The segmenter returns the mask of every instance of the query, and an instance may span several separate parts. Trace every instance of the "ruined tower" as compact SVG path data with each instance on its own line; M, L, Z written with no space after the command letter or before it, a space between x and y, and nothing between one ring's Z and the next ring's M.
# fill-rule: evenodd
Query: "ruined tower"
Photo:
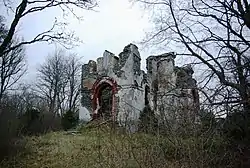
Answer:
M112 53L108 51L105 51L102 57L97 58L97 62L91 60L88 64L83 65L82 70L82 105L87 108L90 113L98 112L101 113L101 116L110 116L121 123L138 120L140 112L144 107L144 88L146 83L144 78L146 73L140 69L140 64L141 58L137 46L129 43L124 49L117 57ZM103 99L106 96L108 100Z
M193 71L190 66L182 67L176 67L174 63L175 55L174 53L168 53L156 56L149 56L147 59L147 73L140 69L141 63L141 58L137 46L133 44L128 44L118 56L108 51L104 51L103 56L98 58L97 61L90 60L88 63L82 66L82 90L81 88L82 97L81 104L88 110L91 115L97 114L104 119L110 119L118 121L122 125L126 125L130 123L135 123L138 121L140 113L148 104L158 117L169 119L169 118L178 120L182 115L180 111L192 120L194 119L193 109L197 107L199 100L196 86L196 82L192 77Z
M168 120L181 121L184 119L192 122L196 121L197 111L199 108L199 100L196 82L192 77L193 73L194 73L190 65L183 67L176 67L174 61L175 57L175 53L167 53L161 55L155 56L151 56L147 58L147 66L148 74L147 72L148 79L148 83L150 87L150 105L154 111L156 115L158 115L161 120Z

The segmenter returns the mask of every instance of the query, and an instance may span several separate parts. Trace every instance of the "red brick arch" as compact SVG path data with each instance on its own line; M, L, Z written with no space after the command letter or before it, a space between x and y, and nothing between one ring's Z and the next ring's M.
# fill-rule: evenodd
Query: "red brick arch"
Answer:
M92 102L93 112L93 114L96 109L97 108L97 104L98 98L100 101L100 93L105 87L110 86L112 89L112 110L111 112L113 120L115 120L116 115L116 111L117 105L115 101L115 94L117 93L118 89L116 81L112 78L108 77L103 77L101 78L96 80L96 81L93 85L92 89L93 93ZM91 115L93 116L95 115Z

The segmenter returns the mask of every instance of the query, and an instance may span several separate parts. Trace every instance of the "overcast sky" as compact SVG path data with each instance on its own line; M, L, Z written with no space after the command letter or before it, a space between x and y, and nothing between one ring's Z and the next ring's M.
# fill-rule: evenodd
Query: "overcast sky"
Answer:
M95 8L95 11L79 10L74 11L80 16L84 16L82 22L71 16L64 18L60 10L55 8L29 15L23 18L18 26L17 33L26 40L30 40L39 33L49 29L52 25L56 17L59 20L66 19L70 24L67 29L75 31L76 35L84 42L70 51L76 53L83 58L82 62L87 63L90 59L94 60L102 55L105 49L117 55L121 52L126 45L130 43L138 44L145 36L145 32L149 31L151 28L147 14L144 10L137 5L133 5L129 0L99 0L98 7ZM39 65L44 62L48 54L53 52L55 45L49 45L46 43L38 43L26 46L27 59L28 63L28 74L25 78L29 80L35 79L36 70ZM142 62L141 60L142 69L146 70L145 59L152 54L159 54L172 51L167 49L163 51L157 50L142 49L140 45L137 45L141 54ZM8 25L14 19L10 11L8 15L6 14L6 10L1 9L0 14L5 14Z
M72 51L83 57L83 62L87 62L91 59L95 59L103 55L104 50L108 50L118 55L128 43L133 43L137 44L145 35L145 33L150 27L147 15L145 13L139 6L133 5L127 0L100 0L100 1L95 9L97 11L88 11L76 10L77 14L82 15L84 20L80 21L72 17L65 17L70 24L68 28L75 31L76 35L84 42L70 51ZM29 40L40 32L49 29L53 23L55 16L58 20L63 19L62 14L58 9L54 9L52 10L47 10L33 14L23 18L18 26L18 34L24 37L25 40ZM33 77L36 72L36 68L45 60L46 56L54 50L55 45L49 45L46 43L35 44L26 46L27 59L29 67L28 74L29 77ZM150 53L147 49L147 51L140 49L142 60L142 68L145 69L145 59ZM9 11L9 14L4 13L8 24L13 20L12 15Z

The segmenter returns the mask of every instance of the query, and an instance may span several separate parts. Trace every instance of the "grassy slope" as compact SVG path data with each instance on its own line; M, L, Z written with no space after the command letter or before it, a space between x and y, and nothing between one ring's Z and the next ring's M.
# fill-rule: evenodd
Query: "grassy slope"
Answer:
M124 168L147 167L157 168L162 167L170 168L181 167L226 167L219 162L215 160L220 158L218 154L219 149L223 143L220 139L213 139L206 145L196 139L181 139L175 138L170 140L166 137L155 136L137 133L135 134L124 134L119 131L113 131L104 126L97 128L89 128L83 127L80 134L67 134L64 132L54 132L39 136L27 137L23 139L26 141L25 149L18 153L18 155L7 161L7 160L0 163L0 167L8 168L9 167L42 168L81 168L85 167L90 168L94 167L109 168L107 167L117 168L124 167Z
M96 167L100 167L104 168L109 167L161 167L174 167L168 162L167 162L160 150L156 150L155 142L153 136L135 134L137 135L127 135L119 133L115 133L110 131L97 129L93 129L89 130L83 130L81 134L71 135L73 134L65 134L65 132L56 132L36 137L26 137L27 143L24 150L17 156L8 161L1 162L1 167L25 167L30 168L51 167L56 168L89 167L87 168Z

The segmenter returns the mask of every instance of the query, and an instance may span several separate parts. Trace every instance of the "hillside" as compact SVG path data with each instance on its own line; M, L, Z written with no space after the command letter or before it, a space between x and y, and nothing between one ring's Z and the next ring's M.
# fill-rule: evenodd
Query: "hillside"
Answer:
M214 158L208 161L210 155L214 154L215 157L217 152L213 150L219 148L218 143L212 142L209 148L209 152L203 149L204 145L194 139L180 140L182 139L175 139L175 140L153 135L140 134L140 133L133 134L121 133L121 131L113 131L105 127L106 128L84 128L79 133L53 132L39 136L26 137L22 140L26 142L25 147L18 155L2 162L0 167L8 168L8 167L45 168L84 168L101 167L103 168L110 167L114 168L119 167L129 168L142 167L168 167L172 168L179 167L194 167L198 166L209 167L214 164L218 164L218 158Z

